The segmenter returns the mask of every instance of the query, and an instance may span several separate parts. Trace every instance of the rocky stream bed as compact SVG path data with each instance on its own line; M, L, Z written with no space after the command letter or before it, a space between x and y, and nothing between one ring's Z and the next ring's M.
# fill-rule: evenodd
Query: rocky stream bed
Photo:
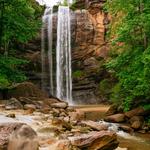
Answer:
M3 150L7 149L10 150L67 150L115 150L113 149L122 150L141 150L141 148L144 150L149 150L150 144L149 138L150 138L149 134L145 134L144 138L140 135L131 134L127 133L120 129L120 125L106 122L102 121L97 117L98 121L93 121L94 119L89 120L93 112L94 113L101 114L103 109L103 114L108 110L109 106L102 105L104 106L84 107L69 107L65 102L54 99L47 99L47 103L37 102L28 100L28 103L26 100L26 104L14 98L12 98L9 102L5 101L0 105L0 149ZM89 110L91 111L89 114Z

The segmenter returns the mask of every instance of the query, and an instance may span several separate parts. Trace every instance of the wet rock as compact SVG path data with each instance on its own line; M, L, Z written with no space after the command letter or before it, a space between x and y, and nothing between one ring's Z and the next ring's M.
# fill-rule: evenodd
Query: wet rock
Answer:
M69 122L70 120L69 116L65 117L64 120L65 122Z
M25 105L24 106L25 111L26 110L30 110L28 109L35 111L36 110L36 106L32 104L27 104Z
M85 119L85 113L82 111L78 110L75 112L69 112L70 120L73 121L80 121Z
M116 122L117 123L126 121L125 120L125 115L123 114L117 114L113 115L105 117L105 119L103 120L110 122Z
M66 117L68 115L64 112L61 112L60 116Z
M56 108L63 108L63 109L67 108L68 104L64 102L59 102L61 103L55 103L51 104L51 107Z
M62 102L58 99L52 98L47 98L43 100L44 104L46 104L50 106L52 105L50 104Z
M46 106L42 106L42 109L41 107L40 112L44 113L45 114L49 114L51 110L51 108L49 106L45 105Z
M75 125L71 131L73 134L74 132L74 136L75 135L82 133L89 133L92 129L89 127L76 126Z
M19 128L23 125L25 124L22 123L0 123L0 150L6 150L8 145L8 140L10 136L15 129Z
M63 140L58 142L56 150L73 150L72 147L72 146L69 140Z
M107 112L106 113L107 116L114 115L116 113L117 113L118 106L116 105L111 105Z
M133 133L134 130L130 127L126 125L120 125L119 128L120 129L124 131L129 133Z
M117 148L118 144L116 134L114 132L106 131L101 131L99 132L92 132L88 134L81 134L80 136L70 137L69 138L70 142L71 140L71 144L82 149L83 148L84 148L88 150L115 150L113 149Z
M48 150L80 150L76 147L72 146L69 140L59 140L59 141L53 144L50 144L52 145L48 147Z
M9 113L11 114L6 115L6 117L15 118L16 118L16 115L13 113Z
M125 116L129 118L133 117L134 116L138 116L144 114L145 110L144 111L143 107L139 107L137 108L136 108L132 110L125 113Z
M52 111L53 116L55 117L59 117L60 113L60 110L55 108L53 108Z
M141 116L135 116L133 117L129 120L132 128L134 129L138 129L142 127L144 122L144 118Z
M108 128L108 126L97 122L91 121L82 121L81 123L92 128L93 129L99 131L103 130L107 130Z
M69 112L75 112L75 109L71 107L67 107L66 111Z
M0 104L0 109L4 109L5 108L5 104Z
M56 139L52 137L50 138L45 138L41 137L40 139L39 137L39 143L40 147L48 147L48 146L56 143Z
M36 132L29 126L24 124L25 125L20 126L20 127L15 129L11 135L10 134L8 145L8 150L37 150L38 148L38 141Z
M6 105L5 108L7 110L19 109L23 109L23 106L16 98L12 98L8 100Z
M128 148L123 148L119 147L114 150L128 150Z

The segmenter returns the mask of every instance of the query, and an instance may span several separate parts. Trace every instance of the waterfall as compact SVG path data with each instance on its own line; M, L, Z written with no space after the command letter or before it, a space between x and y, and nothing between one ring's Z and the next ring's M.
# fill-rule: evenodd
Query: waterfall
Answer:
M72 79L71 58L71 31L70 22L70 11L69 6L59 6L58 11L58 17L57 32L57 36L56 57L56 74L53 68L53 56L52 52L53 38L53 6L51 6L55 4L59 1L60 2L64 2L64 0L56 0L51 3L48 1L38 1L42 3L40 4L44 4L47 6L44 13L42 20L43 21L42 32L42 46L41 50L42 70L42 88L43 90L47 90L48 85L46 77L47 77L47 68L46 64L48 59L49 69L48 67L49 73L49 87L50 94L55 95L54 89L56 89L56 96L61 99L66 100L70 104L72 104ZM74 0L67 0L68 5L70 5L73 1ZM56 80L56 87L54 87L54 81ZM56 79L53 78L55 73L56 75Z
M44 14L42 18L43 25L42 28L42 42L41 46L42 44L41 52L42 68L42 89L45 90L46 90L47 83L46 76L47 71L46 64L46 60L48 56L49 72L49 85L50 89L49 90L52 95L54 94L54 90L53 75L53 58L52 51L53 37L52 32L53 34L52 30L53 26L53 7L47 7L45 10Z
M67 100L67 102L72 103L72 84L71 71L72 73L71 66L71 40L70 21L70 11L69 7L65 6L59 6L58 13L58 18L57 35L57 39L56 58L57 63L56 72L56 94L58 98Z

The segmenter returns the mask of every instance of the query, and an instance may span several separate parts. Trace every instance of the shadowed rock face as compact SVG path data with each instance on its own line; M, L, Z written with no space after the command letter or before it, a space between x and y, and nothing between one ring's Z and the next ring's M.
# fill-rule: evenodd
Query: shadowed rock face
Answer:
M73 97L77 103L89 104L94 103L100 103L101 99L98 93L98 85L100 80L100 76L106 74L102 68L103 60L107 58L108 52L109 50L107 42L105 38L106 33L107 29L107 25L109 24L109 15L103 12L103 7L105 0L77 0L75 7L76 7L76 10L71 12L71 30L72 54L73 88ZM40 51L40 40L36 40L36 42L30 42L26 48L30 50L26 56L31 62L28 67L28 74L31 80L40 85L41 74L40 76L41 69L40 52L39 53L36 51ZM54 23L53 34L53 49L57 48L56 47L57 31L57 12L53 19ZM80 70L81 75L75 76L75 72L79 72ZM48 71L47 74L47 83L49 83L48 78ZM48 69L48 63L47 66Z

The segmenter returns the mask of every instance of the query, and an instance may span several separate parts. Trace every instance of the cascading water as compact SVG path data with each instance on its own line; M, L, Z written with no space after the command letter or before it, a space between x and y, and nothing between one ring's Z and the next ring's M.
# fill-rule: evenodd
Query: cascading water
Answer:
M53 75L53 63L52 48L53 40L52 36L53 38L52 32L53 34L52 30L53 24L53 7L47 7L45 10L44 15L42 19L43 23L42 30L42 48L41 52L42 68L42 89L45 90L46 90L47 81L46 80L46 59L48 55L49 67L49 85L50 89L49 89L51 94L53 95L54 94L54 90Z
M70 20L70 11L69 7L65 6L59 6L58 13L58 17L57 36L57 46L56 51L57 59L56 57L57 62L56 81L56 91L57 97L61 99L66 99L71 105L72 101L72 82L71 71L72 73L71 66L71 39Z
M65 1L63 0L57 0L51 1L51 2L47 0L42 1L40 0L36 0L42 5L46 5L47 7L44 13L43 19L42 36L42 49L41 53L42 63L42 89L46 91L47 83L46 76L47 70L46 63L47 57L48 55L49 69L50 92L53 96L55 94L54 89L54 81L56 80L56 88L55 86L56 92L56 96L61 99L66 100L70 104L72 104L72 82L71 55L71 41L70 12L69 5L74 1L72 0L67 0L66 3L67 1L68 6L59 6L58 11L58 18L57 33L57 37L56 58L56 79L54 79L53 77L55 73L53 67L52 42L53 37L52 33L53 23L53 4L54 6L57 2L61 2L64 3Z

